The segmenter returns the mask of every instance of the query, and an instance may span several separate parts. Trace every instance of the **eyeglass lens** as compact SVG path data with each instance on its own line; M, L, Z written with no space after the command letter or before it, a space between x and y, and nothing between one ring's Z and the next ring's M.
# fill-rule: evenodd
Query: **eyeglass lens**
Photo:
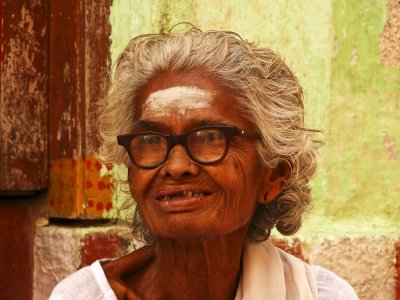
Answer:
M207 163L219 160L225 154L226 141L225 134L221 131L217 129L203 129L189 133L186 141L188 150L189 150L192 157L199 162ZM167 138L165 136L154 134L146 134L142 135L136 136L131 140L130 147L131 153L136 163L145 166L151 166L162 162L166 159L168 148Z

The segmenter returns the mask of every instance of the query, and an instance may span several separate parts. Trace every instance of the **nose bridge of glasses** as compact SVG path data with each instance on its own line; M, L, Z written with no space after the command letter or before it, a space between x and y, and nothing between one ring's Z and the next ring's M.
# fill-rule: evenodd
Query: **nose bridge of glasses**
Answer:
M169 151L168 156L170 156L170 152L178 145L181 145L184 150L185 150L186 154L190 157L190 153L188 153L187 140L188 133L184 133L186 134L176 135L171 135L169 139L169 143L170 143L169 147Z

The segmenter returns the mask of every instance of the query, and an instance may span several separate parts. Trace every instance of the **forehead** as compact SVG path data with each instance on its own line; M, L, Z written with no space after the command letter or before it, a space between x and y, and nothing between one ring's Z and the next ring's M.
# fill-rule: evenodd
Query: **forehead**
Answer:
M169 117L174 115L191 116L197 110L197 117L201 114L206 119L217 119L224 122L239 126L244 126L249 129L253 127L251 123L247 121L239 107L240 101L236 92L223 86L216 78L207 72L199 70L191 70L193 71L177 72L166 71L159 73L148 82L139 92L135 102L135 120L145 119L149 116ZM192 113L187 114L188 110Z
M232 109L232 104L237 96L234 92L220 85L217 80L204 71L198 70L193 71L181 72L164 71L159 73L154 77L140 90L136 99L135 112L135 119L139 118L143 113L143 107L149 108L157 106L166 108L168 106L184 105L188 107L200 108L206 105L230 106Z

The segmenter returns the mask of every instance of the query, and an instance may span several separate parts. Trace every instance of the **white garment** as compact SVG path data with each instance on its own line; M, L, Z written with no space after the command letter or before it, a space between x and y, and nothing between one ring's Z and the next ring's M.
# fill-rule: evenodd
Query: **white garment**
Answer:
M243 256L243 268L235 300L242 300L270 299L283 300L287 299L310 300L318 300L317 285L314 274L308 264L276 247L269 241L266 241L261 243L247 242L244 247Z
M309 300L313 299L326 300L358 300L356 293L348 283L333 273L321 267L308 265L295 257L273 246L270 241L260 243L246 243L243 253L243 268L235 300L241 299L245 300L268 299L278 300L287 299ZM83 268L67 277L56 286L49 299L54 300L69 300L98 299L113 300L117 299L106 278L100 262L96 261L90 266Z
M95 261L92 265L85 267L70 275L57 284L49 298L49 300L117 300L115 293L111 288L99 261Z

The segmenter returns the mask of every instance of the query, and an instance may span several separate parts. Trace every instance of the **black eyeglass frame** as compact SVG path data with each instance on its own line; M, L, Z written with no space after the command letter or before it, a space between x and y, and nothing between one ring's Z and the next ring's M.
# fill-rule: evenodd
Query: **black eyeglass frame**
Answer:
M171 151L174 146L178 145L182 145L185 149L187 153L191 160L201 165L211 165L222 161L225 157L229 149L230 144L232 137L237 136L243 136L255 139L261 139L261 137L257 134L249 132L232 125L222 125L218 126L206 126L198 127L181 134L175 135L167 134L159 132L153 131L146 131L135 133L119 135L117 137L117 141L119 145L124 147L128 154L132 162L139 167L146 169L153 169L165 163L168 159ZM206 130L218 130L222 132L225 136L226 141L225 145L225 149L222 155L219 159L212 161L208 162L204 162L200 161L193 156L187 144L187 140L189 135L194 132L205 129ZM131 152L130 147L131 140L135 137L150 134L157 135L165 137L167 141L167 146L165 158L162 162L150 166L146 166L136 162Z

